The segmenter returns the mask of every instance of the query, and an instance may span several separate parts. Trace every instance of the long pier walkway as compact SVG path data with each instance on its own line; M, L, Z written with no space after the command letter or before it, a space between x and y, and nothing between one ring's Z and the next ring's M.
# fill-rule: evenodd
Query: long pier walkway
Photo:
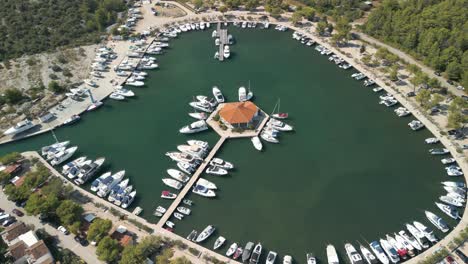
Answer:
M224 49L225 45L228 45L228 38L227 29L223 29L221 28L221 24L219 21L217 25L217 30L220 42L219 45L219 51L218 55L219 61L223 61L224 59Z
M214 156L225 141L226 137L222 136L201 164L181 191L166 212L161 218L157 224L158 227L163 228L164 224L172 215L175 210L182 200L186 195L192 188L195 183L203 172L210 161Z

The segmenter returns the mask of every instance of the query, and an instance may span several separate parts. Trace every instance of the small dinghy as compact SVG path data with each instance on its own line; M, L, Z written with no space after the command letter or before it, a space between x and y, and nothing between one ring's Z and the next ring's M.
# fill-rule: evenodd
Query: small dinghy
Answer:
M194 241L196 239L198 232L196 230L192 230L190 234L187 236L187 240L192 241Z
M184 199L183 202L185 205L191 206L193 203L193 201L188 199Z
M219 236L215 242L214 245L213 250L215 250L219 248L223 245L226 240L223 236Z
M177 211L185 215L190 215L191 211L190 209L185 207L179 206L178 208L177 206Z
M233 259L236 260L240 257L241 257L242 253L243 253L243 249L242 247L238 247L233 256Z
M277 103L278 104L276 104L272 114L270 115L274 118L279 119L287 119L288 117L288 113L280 112L280 100L279 98Z
M176 219L181 220L183 219L184 215L180 213L176 212L172 215L176 218Z
M170 221L166 221L165 224L167 227L171 228L171 229L175 227L175 223L174 223Z
M237 243L233 243L229 248L226 253L226 256L230 257L231 256L235 253L238 247Z
M177 196L177 194L172 193L168 191L162 191L161 196L161 198L166 199L170 199L172 200L176 198Z

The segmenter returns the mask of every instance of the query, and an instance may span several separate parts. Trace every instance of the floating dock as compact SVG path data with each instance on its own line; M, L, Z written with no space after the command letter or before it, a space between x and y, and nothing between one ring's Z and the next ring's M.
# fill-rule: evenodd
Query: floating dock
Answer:
M224 46L229 44L228 41L228 33L227 29L222 29L221 26L221 22L218 22L217 26L217 30L220 42L219 45L219 55L218 57L219 61L223 61L224 59Z

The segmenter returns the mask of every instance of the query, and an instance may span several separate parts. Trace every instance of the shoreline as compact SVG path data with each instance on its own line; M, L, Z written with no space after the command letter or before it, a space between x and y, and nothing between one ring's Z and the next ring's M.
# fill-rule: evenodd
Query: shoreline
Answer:
M385 80L376 76L383 75L368 69L361 63L355 61L355 57L349 57L342 51L334 47L326 41L302 28L292 26L290 22L285 22L277 21L269 17L270 25L282 25L287 27L292 30L299 32L312 39L318 44L323 46L339 56L357 70L372 78L375 82L387 92L395 97L401 105L405 107L413 114L414 118L422 122L429 131L440 140L443 146L448 149L464 172L468 172L468 165L464 158L464 155L457 152L457 147L447 135L443 135L439 127L422 113L415 104L403 96L401 93L390 86L385 84ZM104 78L100 78L95 81L99 84L99 88L91 88L97 101L105 100L115 88L109 81L118 79L120 84L124 84L126 77L123 81L121 77L116 76L112 68L126 58L126 52L132 43L129 41L119 41L117 42L108 42L107 45L114 44L119 47L120 54L116 51L118 58L111 62L109 65L111 69L107 72L103 73ZM177 23L192 19L202 20L208 18L223 22L250 21L239 17L249 17L257 19L268 13L262 13L252 14L248 12L234 11L236 12L225 14L233 17L229 19L220 13L191 14L189 11L186 16L177 18L162 18L160 22L156 19L151 26L153 29L165 27L172 23ZM437 243L415 257L405 262L407 263L416 263L431 255L442 247L446 246L468 225L468 211L464 210L462 218L456 227L442 239ZM64 120L73 114L81 114L86 111L88 98L80 102L76 102L76 109L66 109L69 110L78 110L68 116L57 118L50 122L52 124L36 132L19 137L1 141L0 144L7 144L47 132L61 126ZM193 243L174 233L171 233L166 230L159 230L159 225L149 224L144 218L135 216L125 210L126 214L152 227L155 226L154 230L166 236L174 236L190 246L195 248L192 244L202 248L201 252L210 252L218 258L218 254L223 259L226 257L200 245ZM150 5L144 4L141 9L145 18L137 23L136 32L141 32L146 25L146 16ZM76 186L80 190L90 196L94 195ZM228 263L238 263L238 262L228 258ZM150 42L147 43L147 47L153 42L154 38L149 38ZM218 16L223 16L226 20L220 20ZM182 8L178 3L170 2ZM466 179L464 175L463 180L466 184ZM100 199L97 201L101 202L104 200ZM408 132L413 132L408 128Z

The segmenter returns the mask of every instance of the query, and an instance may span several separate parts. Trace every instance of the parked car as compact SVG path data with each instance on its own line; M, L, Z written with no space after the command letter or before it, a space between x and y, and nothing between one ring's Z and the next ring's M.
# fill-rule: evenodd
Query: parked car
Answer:
M2 226L4 227L8 227L9 226L17 221L16 218L12 217L11 217L6 220L2 222Z
M18 208L19 207L23 208L26 204L26 200L19 200L15 202L15 204Z
M409 92L405 95L408 97L413 97L417 95L413 92Z
M468 258L463 252L458 249L456 249L455 252L462 260L464 263L468 263Z
M437 76L441 76L441 73L436 71L433 73Z
M449 257L448 255L445 259L445 261L451 264L458 264L453 258L453 257L449 255Z
M66 227L60 226L56 229L58 230L64 234L67 235L69 234L69 231L65 228Z
M83 237L77 235L77 236L74 237L74 240L84 247L85 247L89 245L89 242Z
M451 80L447 80L447 84L448 82L451 86L452 85L455 83Z
M24 216L24 213L18 209L17 210L16 208L12 210L13 213L20 217Z

